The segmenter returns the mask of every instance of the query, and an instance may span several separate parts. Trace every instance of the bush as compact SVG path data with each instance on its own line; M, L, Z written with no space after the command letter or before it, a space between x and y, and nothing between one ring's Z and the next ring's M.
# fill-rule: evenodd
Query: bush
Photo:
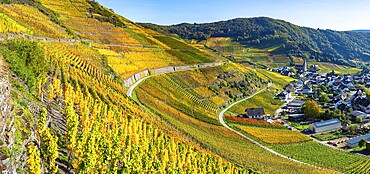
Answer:
M50 67L49 62L45 58L45 54L43 49L38 46L37 42L18 39L20 40L13 40L1 46L0 47L0 51L3 55L7 63L9 63L10 69L21 79L26 83L29 88L29 91L32 91L35 87L37 80L38 76L45 73L49 71Z

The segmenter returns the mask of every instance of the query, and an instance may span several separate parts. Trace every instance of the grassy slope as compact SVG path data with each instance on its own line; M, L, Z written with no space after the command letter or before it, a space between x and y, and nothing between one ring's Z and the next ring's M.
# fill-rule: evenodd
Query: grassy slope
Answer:
M259 94L234 106L231 108L230 109L231 115L236 115L244 113L246 108L252 108L263 107L265 111L266 114L274 115L276 110L281 107L279 106L282 104L284 104L279 100L274 99L275 90L266 90L268 91Z
M280 47L280 46L271 47L266 49L251 48L247 48L247 47L239 43L234 41L228 37L214 37L216 38L211 38L206 41L202 41L199 43L204 43L209 47L219 52L224 55L231 56L233 57L235 62L240 62L240 63L248 61L260 66L266 66L274 68L281 66L285 66L289 65L290 59L286 55L280 54L269 54L272 52Z
M316 62L311 64L316 64L319 65L320 69L319 72L322 73L328 73L332 72L333 69L335 73L340 74L354 74L360 71L361 71L361 69L348 67L346 66L339 65L330 63L320 62ZM311 63L309 63L310 66Z
M274 99L276 94L282 90L283 86L284 86L290 82L294 81L294 79L290 77L284 76L274 72L269 71L262 69L258 69L257 71L258 75L264 78L269 79L273 82L273 86L263 93L261 93L253 97L234 106L230 109L228 113L235 115L243 113L245 113L245 109L251 107L263 107L266 113L272 115L274 115L277 109L284 103L279 100L275 99Z

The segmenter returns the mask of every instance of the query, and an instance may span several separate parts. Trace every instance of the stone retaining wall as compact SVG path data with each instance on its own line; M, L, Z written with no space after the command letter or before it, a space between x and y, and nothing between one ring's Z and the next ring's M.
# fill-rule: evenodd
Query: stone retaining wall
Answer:
M135 74L123 80L125 87L129 87L142 78L143 78L150 75L156 75L173 72L182 71L186 71L194 69L199 69L203 68L220 66L226 63L224 62L214 62L210 63L204 63L192 65L178 66L171 66L153 69L147 70L142 71Z

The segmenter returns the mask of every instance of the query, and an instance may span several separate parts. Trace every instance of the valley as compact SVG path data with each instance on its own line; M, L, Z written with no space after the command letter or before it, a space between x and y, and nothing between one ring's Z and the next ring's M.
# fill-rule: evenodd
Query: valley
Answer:
M368 116L370 99L369 44L370 35L366 32L343 32L302 27L281 20L264 17L240 18L211 23L194 24L162 25L134 22L95 1L85 0L1 0L0 5L0 172L5 173L174 173L335 173L369 173L370 167L367 143L370 133Z

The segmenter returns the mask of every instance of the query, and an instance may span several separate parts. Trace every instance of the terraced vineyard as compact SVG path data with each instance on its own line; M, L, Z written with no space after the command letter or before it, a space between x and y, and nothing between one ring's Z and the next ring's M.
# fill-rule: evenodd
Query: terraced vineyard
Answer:
M352 173L357 173L361 174L370 173L370 160L362 161L364 160L360 160L356 162L347 167L344 171L349 174Z
M244 73L245 69L240 69L238 73L237 69L229 71L231 65L227 65L222 67L208 68L199 70L199 72L195 71L191 71L174 73L153 77L147 80L145 84L141 85L139 90L157 99L157 102L163 102L171 106L179 109L183 112L193 116L203 121L215 124L219 124L215 118L214 120L214 114L219 110L220 104L211 100L216 97L221 98L222 101L227 101L232 96L238 92L242 95L250 93L257 88L261 87L267 83L253 76L252 72ZM244 92L238 91L229 87L229 85L234 85L237 83L246 87L243 88ZM235 76L233 80L227 82L221 78L221 76L230 75ZM252 82L255 84L247 86L247 84ZM199 90L199 88L204 88L207 90ZM234 66L234 68L238 68L238 66ZM229 95L228 93L224 91L229 91Z
M11 91L9 105L4 107L13 110L5 122L0 114L1 135L0 142L0 172L11 173L209 173L337 173L336 171L351 173L369 173L370 159L334 150L313 142L302 134L285 130L281 124L267 125L258 121L242 120L240 124L235 123L241 120L234 117L228 119L231 124L279 152L299 160L324 167L320 168L295 162L271 153L222 126L217 117L219 111L231 103L246 97L267 86L269 81L274 83L266 92L256 96L232 109L232 114L242 113L246 107L257 107L264 106L267 113L273 114L282 103L272 98L277 90L294 79L261 69L256 69L227 61L225 55L236 62L275 66L287 63L288 58L283 55L271 55L279 46L265 49L247 48L227 38L212 38L206 43L198 43L146 29L91 0L41 0L33 1L3 1L0 5L0 63L4 62L5 66L0 67L6 82L12 84L6 90ZM139 85L132 100L125 93L126 79L137 73L152 73L157 68L190 65L197 65L203 63L221 63L221 66L190 70L158 75L149 78Z
M199 42L205 44L209 47L225 55L231 57L234 62L241 63L251 63L259 67L263 67L266 66L272 68L276 68L280 66L288 66L291 60L287 55L283 54L270 54L281 46L270 47L272 48L261 49L255 48L250 48L236 41L229 37L212 37L204 41Z
M140 172L160 173L174 171L182 171L186 173L212 172L251 173L252 169L242 168L230 163L212 153L202 150L196 145L183 138L170 128L139 108L135 103L125 96L121 85L114 81L86 59L70 51L67 46L60 44L45 45L45 43L37 43L38 47L46 51L45 57L39 57L50 62L50 66L55 67L50 72L46 71L42 78L37 82L39 88L34 100L47 103L49 107L43 109L39 120L37 141L43 142L41 146L30 142L27 154L31 157L28 163L29 168L18 169L26 173L33 173L41 170L41 164L54 173L58 172L58 165L60 171L70 172L64 164L69 164L74 171L91 173L98 171L105 173L111 173L121 172L125 173ZM10 43L25 46L33 42L21 40ZM29 109L17 105L18 112L30 112ZM9 60L12 51L7 51L4 59ZM57 101L61 101L59 109L53 107ZM39 162L40 154L46 158ZM39 150L44 148L50 151ZM29 123L35 122L29 119ZM49 118L50 123L46 122ZM19 137L22 139L27 137Z
M351 171L355 171L364 174L368 172L361 172L370 170L370 166L365 164L370 160L366 157L360 156L359 155L351 154L330 148L315 142L307 142L303 143L275 145L269 146L279 152L289 156L296 159L313 164L321 166L325 166L345 172L352 173ZM365 165L358 165L363 164Z
M296 80L296 79L286 76L282 75L278 73L262 69L258 69L257 71L264 76L269 79L273 82L273 86L276 88L281 89L286 85Z
M320 69L319 72L325 73L329 73L332 72L333 69L335 73L340 74L354 74L360 71L362 71L361 70L357 68L353 68L346 66L339 65L330 63L320 62L312 62L312 64L316 64L319 65Z
M16 4L11 5L6 5L0 6L0 11L3 13L2 16L8 15L11 20L15 20L12 22L10 22L10 19L7 19L5 23L14 25L18 25L19 30L9 29L8 32L17 33L22 32L26 34L31 34L39 36L43 36L55 38L67 38L69 37L67 33L64 28L57 24L52 22L49 17L44 14L36 8L26 5ZM4 19L0 20L4 22ZM17 21L17 24L14 23ZM28 29L23 29L26 28Z
M22 32L27 33L31 33L31 31L21 25L12 19L8 17L8 16L2 13L0 15L0 33L12 32L13 33L20 33Z
M137 172L160 173L175 171L187 173L197 173L201 172L214 173L250 173L254 171L246 166L241 167L229 162L212 152L204 150L152 116L141 109L125 95L121 81L110 68L107 63L112 63L113 57L123 61L128 60L127 64L135 67L121 72L122 77L149 68L165 67L171 64L182 65L186 63L166 52L167 46L153 38L148 43L155 45L147 47L141 44L144 40L144 35L138 36L136 32L143 32L141 28L130 22L125 21L132 28L124 29L84 16L89 6L85 1L75 0L71 1L40 1L43 5L61 14L60 18L61 22L67 24L64 28L52 22L43 14L32 6L22 5L0 5L1 14L0 33L16 33L33 34L40 36L60 38L69 37L80 37L91 40L72 44L50 42L46 39L42 42L31 42L21 39L1 44L2 52L8 64L17 76L21 77L14 80L17 94L13 96L15 101L23 101L15 105L17 112L29 114L24 119L16 118L16 126L26 125L15 132L18 136L15 145L20 146L25 143L28 147L18 153L29 157L25 164L29 167L16 169L21 173L39 173L40 171L59 172L93 173L98 171L102 173L128 173ZM11 62L25 50L36 49L43 53L28 55L27 59L32 59L34 55L45 63L44 71L31 74L37 75L36 81L28 79L22 71L29 72L38 70L26 67L33 65L32 61L23 64ZM209 102L198 100L193 92L183 91L182 95L192 100L200 107L208 108L209 112L215 112L218 107ZM203 53L197 49L183 43L189 49L199 54L191 63L197 60ZM207 54L207 58L203 57L199 62L206 61L214 61L215 57ZM24 87L23 79L28 80L28 85L36 86L36 89ZM33 127L37 127L37 136L29 137ZM112 68L119 70L125 62L120 62L118 66ZM67 34L66 29L76 32L76 35ZM39 119L31 114L37 114L42 110ZM42 144L27 143L29 141L36 141ZM100 44L94 42L102 42L110 44ZM170 81L169 86L176 83ZM103 61L107 56L108 62ZM28 103L33 106L28 108Z
M227 65L223 67L208 68L197 71L185 72L179 72L153 77L145 80L136 90L136 96L138 100L152 111L160 115L162 119L174 126L187 136L199 143L204 147L214 152L216 152L230 161L237 161L244 166L252 166L259 170L268 173L280 173L288 169L290 173L331 173L334 171L326 170L320 170L304 165L292 162L288 160L276 156L234 134L220 125L216 119L216 113L211 112L207 109L203 108L198 109L196 105L192 108L193 98L183 97L184 94L177 90L187 91L191 91L192 96L197 97L201 97L205 95L194 92L193 87L199 88L199 87L217 79L217 73L221 73L230 70L235 69L235 66ZM244 71L248 71L251 69L246 69ZM182 87L179 90L178 86Z
M60 14L60 21L72 30L76 32L75 35L82 38L97 42L92 44L94 48L99 50L102 55L106 56L108 64L112 67L115 72L119 74L122 78L126 78L136 73L146 69L151 69L175 65L182 65L199 63L204 62L212 62L222 57L210 53L210 51L204 49L200 50L177 39L154 32L147 33L148 31L122 17L115 14L108 9L104 8L94 9L96 8L93 2L88 2L84 0L58 1L57 0L45 1L40 2L46 7ZM112 16L101 17L104 18L109 18L113 16L120 23L115 25L108 22L101 22L97 16L102 15L95 13L91 14L91 10L106 14L111 14ZM124 28L118 26L124 24Z
M166 36L162 35L158 35L153 37L170 47L172 49L167 51L170 54L184 61L188 64L193 64L203 62L211 62L212 58L208 55L203 52L180 41L176 39Z
M236 42L233 42L231 38L219 37L215 38L211 38L207 40L205 44L209 47L212 48L225 55L234 55L243 53L246 50L244 46Z
M254 108L263 107L265 111L266 114L275 115L275 113L280 107L283 103L283 102L277 99L275 99L275 97L280 90L287 84L294 81L294 79L290 77L284 76L280 74L266 70L261 69L257 69L257 74L259 77L272 82L272 87L271 87L265 92L257 95L232 107L228 112L231 115L235 116L239 114L244 113L246 108Z

